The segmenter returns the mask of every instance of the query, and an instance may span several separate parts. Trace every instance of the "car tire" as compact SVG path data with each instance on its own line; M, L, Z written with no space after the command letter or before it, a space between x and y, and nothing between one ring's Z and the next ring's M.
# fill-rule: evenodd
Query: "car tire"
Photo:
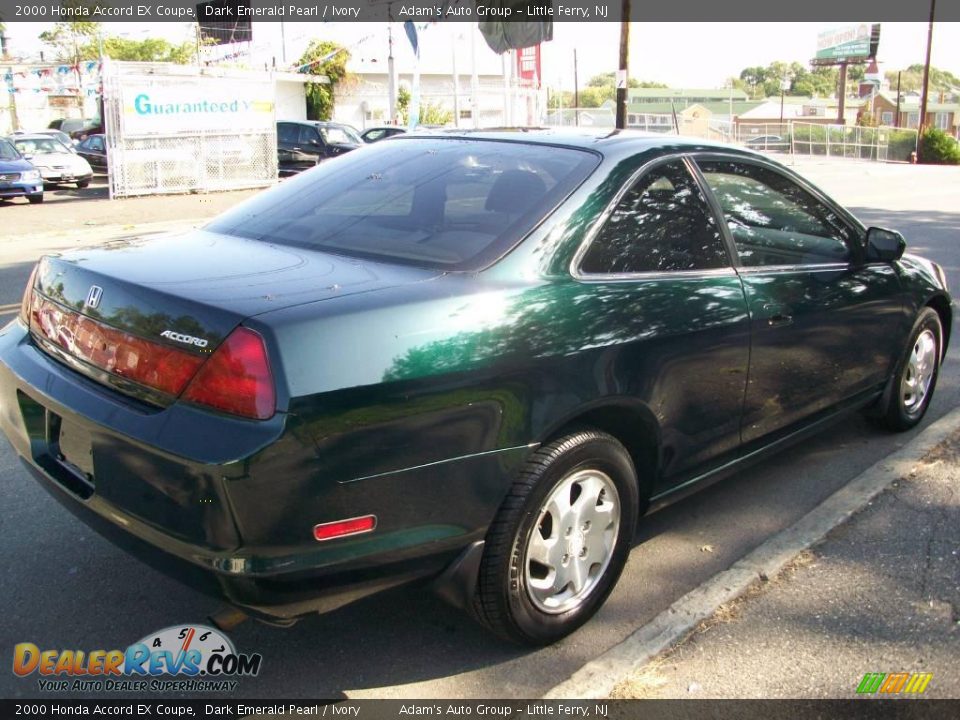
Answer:
M636 527L639 507L637 476L630 455L621 443L608 434L589 428L566 435L538 449L526 462L489 529L480 566L474 609L478 619L497 635L520 644L538 646L553 643L580 627L599 609L615 585L627 560Z
M30 204L35 204L42 203L44 199L44 195L42 194L35 194L26 196Z
M90 182L89 178L88 180L85 180L76 182L76 185L77 189L83 189L89 186Z
M891 431L900 432L913 428L921 421L928 408L935 389L941 360L943 331L939 315L933 308L925 307L920 313L909 336L909 340L898 363L890 388L875 418L879 425Z

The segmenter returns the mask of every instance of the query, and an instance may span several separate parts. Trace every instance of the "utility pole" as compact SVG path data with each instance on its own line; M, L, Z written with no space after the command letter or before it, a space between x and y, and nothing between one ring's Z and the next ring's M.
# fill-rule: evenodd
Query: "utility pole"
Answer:
M619 61L619 70L616 80L616 129L622 129L626 128L627 110L627 94L629 54L629 34L630 0L622 0L622 12L620 32Z
M393 53L392 23L388 23L388 61L387 65L388 71L388 107L391 124L398 122L397 111L397 81L395 71L395 63ZM392 6L390 6L392 19Z
M847 75L847 69L848 65L846 61L842 61L839 66L839 80L838 103L838 112L837 123L841 125L845 125L845 102Z
M575 119L575 125L579 127L579 109L580 105L579 101L578 78L578 70L577 49L574 48L573 53L574 75L574 97Z
M902 71L898 71L897 78L897 89L896 112L894 122L894 127L899 128L900 126L901 91L901 77Z
M453 93L454 119L454 126L459 129L460 123L460 101L459 76L457 62L457 37L454 30L453 42L451 44L452 55Z
M920 140L925 128L928 103L929 79L929 73L931 60L932 37L933 33L935 12L935 0L931 0L930 5L930 11L925 62L923 75L922 90L920 114L918 126L917 146L918 160L923 161L922 144Z
M471 114L473 128L477 130L480 126L479 74L478 73L476 47L476 37L478 30L471 26L469 31L470 35L471 69L471 103L472 107Z

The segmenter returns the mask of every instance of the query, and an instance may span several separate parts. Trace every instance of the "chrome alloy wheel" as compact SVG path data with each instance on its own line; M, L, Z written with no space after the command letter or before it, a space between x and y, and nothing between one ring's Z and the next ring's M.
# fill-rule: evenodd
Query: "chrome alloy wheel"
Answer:
M927 396L936 367L937 342L933 330L925 329L916 339L903 374L900 391L903 409L908 415L916 413L922 407Z
M590 594L608 567L616 544L620 526L620 500L614 481L604 472L594 469L575 471L559 482L540 508L538 521L530 531L523 559L526 585L530 601L541 611L552 614L564 613L579 606Z

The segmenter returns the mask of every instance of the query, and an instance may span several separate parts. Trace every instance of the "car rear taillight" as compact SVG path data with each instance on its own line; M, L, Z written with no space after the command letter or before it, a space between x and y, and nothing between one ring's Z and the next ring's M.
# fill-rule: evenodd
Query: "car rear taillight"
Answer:
M21 319L28 327L30 320L30 311L34 285L38 270L40 264L36 264L31 272L22 298L20 314Z
M182 396L184 400L238 416L261 420L270 418L275 414L276 400L273 379L263 339L254 331L240 326L219 346L197 373Z
M137 337L77 312L35 293L30 303L30 327L32 332L68 355L98 369L134 382L173 397L178 396L203 363L205 358Z

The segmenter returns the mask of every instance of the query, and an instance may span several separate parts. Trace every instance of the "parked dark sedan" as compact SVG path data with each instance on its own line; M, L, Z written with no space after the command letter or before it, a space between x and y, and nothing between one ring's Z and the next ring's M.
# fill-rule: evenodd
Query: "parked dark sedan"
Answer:
M894 431L914 427L927 410L952 327L952 305L940 266L904 252L904 239L895 231L869 228L792 171L751 152L670 137L503 132L400 137L322 164L238 206L196 232L44 257L29 282L20 318L0 331L0 425L36 479L58 500L115 542L175 576L263 619L289 621L400 583L422 580L504 637L531 645L553 642L583 624L605 602L624 566L640 516L858 409Z
M78 155L86 160L95 171L106 173L108 169L106 142L105 136L101 134L90 135L76 146L76 151Z
M313 167L323 161L340 155L364 145L363 141L352 127L340 123L307 121L283 121L277 123L278 163L280 176L294 174Z
M378 126L365 129L360 135L363 142L368 144L380 141L397 135L406 133L408 129L398 126Z

